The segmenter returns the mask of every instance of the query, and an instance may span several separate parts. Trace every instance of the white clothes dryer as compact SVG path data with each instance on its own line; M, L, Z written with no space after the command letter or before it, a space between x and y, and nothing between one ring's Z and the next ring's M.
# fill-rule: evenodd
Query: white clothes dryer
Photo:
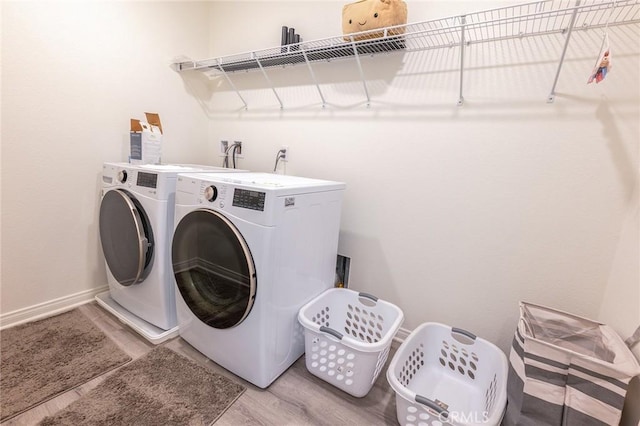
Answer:
M228 370L261 388L267 387L304 353L304 332L297 320L298 311L307 302L334 284L342 199L345 187L344 183L264 173L216 174L180 174L177 181L175 228L172 246L172 262L176 285L176 303L180 336L203 354Z
M103 187L100 206L99 223L100 240L105 258L109 291L95 296L98 303L121 319L153 343L158 343L177 334L177 325L173 279L170 263L170 247L173 224L176 177L179 172L200 171L237 172L241 170L199 165L135 165L127 163L104 163L102 178Z

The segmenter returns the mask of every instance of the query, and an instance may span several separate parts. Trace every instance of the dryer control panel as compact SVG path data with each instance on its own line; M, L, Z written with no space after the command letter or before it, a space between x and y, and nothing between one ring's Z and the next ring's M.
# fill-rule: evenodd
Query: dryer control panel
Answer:
M218 195L218 191L215 185L210 185L205 188L203 192L204 197L207 201L212 202L216 200Z
M232 198L232 206L247 209L259 211L264 211L266 196L265 192L258 191L239 188L232 188L233 193ZM211 203L212 203L220 198L220 207L224 208L224 202L227 189L226 185L220 186L220 189L215 185L203 181L201 184L200 193L203 199Z
M263 192L257 191L238 188L234 188L234 191L232 205L236 207L246 208L253 210L264 211L265 202L265 198L266 194Z

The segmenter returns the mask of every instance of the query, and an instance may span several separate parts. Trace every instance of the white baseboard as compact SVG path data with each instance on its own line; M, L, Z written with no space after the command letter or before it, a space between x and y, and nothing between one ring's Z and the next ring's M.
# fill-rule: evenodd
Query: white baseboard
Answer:
M93 301L96 295L109 289L107 285L96 288L87 290L35 305L6 313L0 314L0 330L13 326L52 316L72 309L88 302Z

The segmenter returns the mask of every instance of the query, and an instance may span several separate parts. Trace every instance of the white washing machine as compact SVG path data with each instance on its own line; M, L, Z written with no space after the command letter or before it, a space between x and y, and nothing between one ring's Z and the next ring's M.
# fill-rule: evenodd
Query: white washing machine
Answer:
M176 178L179 172L201 171L236 172L241 170L199 165L134 165L127 163L104 163L102 178L103 185L99 221L100 240L106 261L109 291L96 296L97 302L152 342L157 344L178 334L175 304L175 293L170 262L170 247L173 223Z
M180 336L209 358L230 371L261 388L267 387L304 353L304 332L297 320L297 313L304 304L334 284L342 199L345 187L343 183L264 173L241 173L237 174L180 174L177 181L175 227L172 246L172 264L177 287L176 302Z

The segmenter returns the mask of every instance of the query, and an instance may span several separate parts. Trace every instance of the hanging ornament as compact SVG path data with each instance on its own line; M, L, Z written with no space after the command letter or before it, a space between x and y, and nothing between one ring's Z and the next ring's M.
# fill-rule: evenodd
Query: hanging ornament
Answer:
M608 26L612 16L613 10L617 3L613 2L609 9L609 15L603 31L603 37L598 56L594 67L587 82L589 84L595 81L597 83L601 82L608 74L612 67L611 54L611 49L609 43L608 30Z
M609 45L608 34L605 33L600 51L596 63L588 80L587 85L595 81L597 83L601 82L607 75L611 69L612 64L611 57L611 49Z

